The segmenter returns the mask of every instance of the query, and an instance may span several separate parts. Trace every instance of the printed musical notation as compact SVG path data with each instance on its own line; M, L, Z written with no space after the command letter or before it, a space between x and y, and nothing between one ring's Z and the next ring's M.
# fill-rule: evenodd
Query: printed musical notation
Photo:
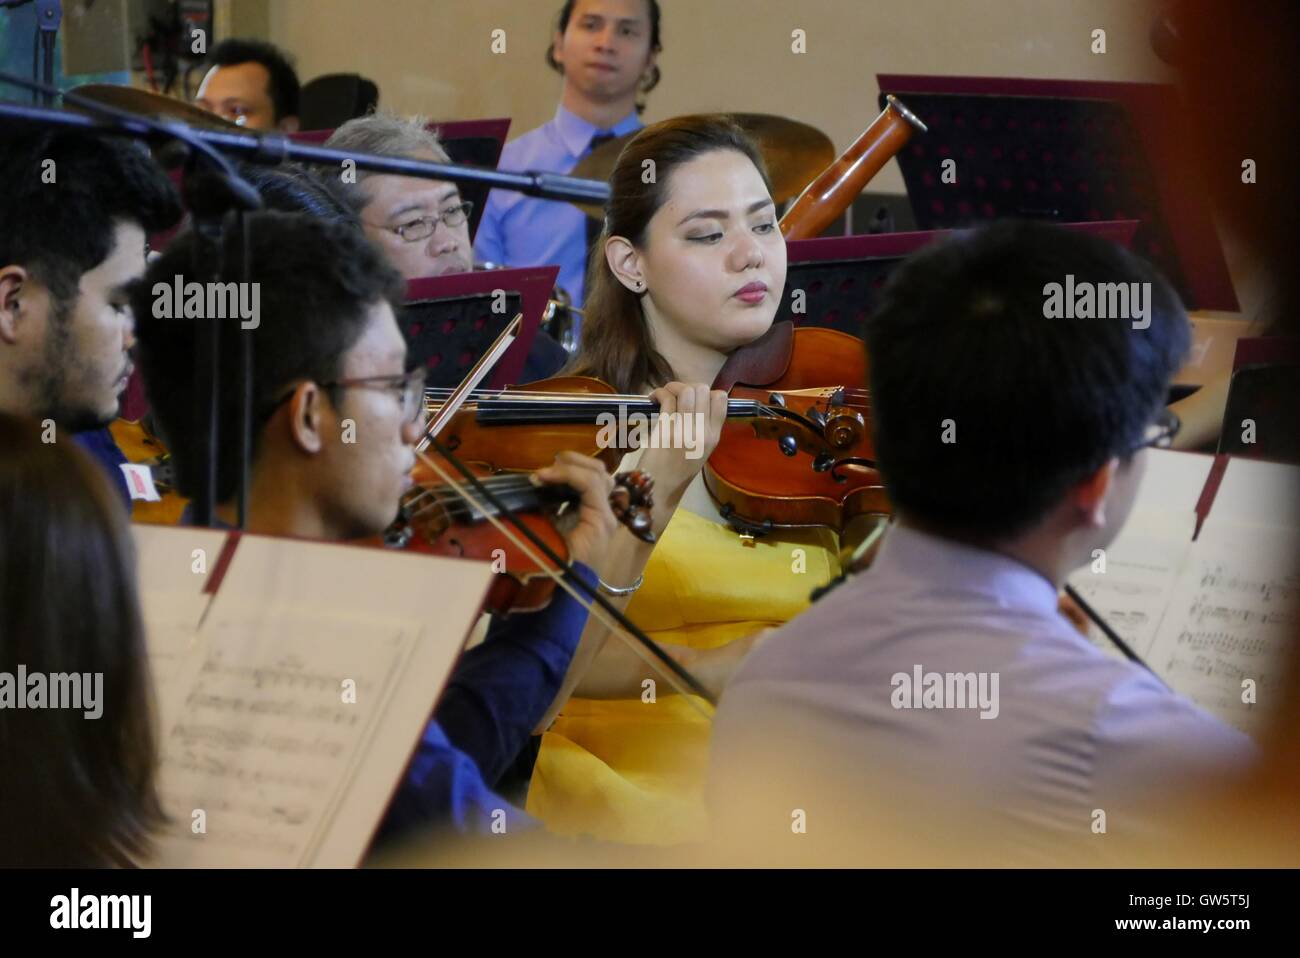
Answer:
M1069 579L1088 604L1140 655L1146 657L1168 606L1173 588L1189 550L1190 531L1179 528L1167 530L1149 522L1126 530L1107 553L1104 571L1094 572L1092 566L1085 567ZM1109 653L1120 654L1098 629L1091 636L1094 643Z
M212 862L243 866L310 864L314 850L354 776L418 636L418 629L281 615L277 620L208 622L202 630L203 641L187 665L173 674L174 691L166 697L160 776L163 802L173 823L159 841L157 861L173 867Z
M1273 530L1228 525L1197 542L1172 594L1169 608L1151 649L1150 664L1174 689L1248 734L1258 734L1276 704L1280 685L1277 675L1288 654L1297 618L1297 599L1300 595L1300 578L1289 550L1289 536Z
M1154 508L1136 517L1107 551L1104 573L1085 567L1069 579L1082 596L1170 687L1229 724L1255 735L1266 721L1276 698L1276 674L1286 655L1297 622L1300 587L1291 540L1292 530L1243 524L1223 517L1193 542L1189 533ZM1098 629L1092 638L1099 647L1114 651Z

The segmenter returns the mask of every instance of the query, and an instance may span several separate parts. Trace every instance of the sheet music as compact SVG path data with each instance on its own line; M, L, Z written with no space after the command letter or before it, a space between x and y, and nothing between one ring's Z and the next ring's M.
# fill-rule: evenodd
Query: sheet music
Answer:
M1292 494L1299 470L1277 464L1236 459L1229 462L1211 512L1194 543L1195 507L1210 464L1209 457L1152 450L1139 496L1128 523L1106 552L1105 573L1084 566L1069 581L1095 610L1171 688L1240 730L1256 736L1268 719L1295 626L1300 592L1295 544L1298 532ZM1090 636L1099 648L1120 655L1099 630L1092 628ZM1254 681L1255 704L1242 701L1244 679Z
M1094 572L1092 564L1076 572L1069 580L1083 598L1140 657L1147 658L1171 599L1180 572L1190 551L1194 516L1178 518L1160 512L1133 517L1112 545L1105 550L1105 572ZM1108 653L1124 657L1114 645L1096 626L1090 628L1089 636L1093 643Z
M205 623L200 649L172 680L184 693L169 696L164 707L160 777L163 805L173 822L158 839L156 862L162 865L284 866L312 864L324 834L352 782L420 635L419 624L281 613L274 619L222 619ZM195 834L196 810L203 811L205 832ZM345 701L345 679L354 683L355 701Z
M1130 517L1112 544L1105 549L1104 571L1094 571L1096 560L1068 577L1071 585L1140 657L1146 658L1168 605L1177 579L1189 552L1196 522L1195 507L1213 460L1210 456L1154 449L1147 451L1146 467ZM1123 658L1121 651L1093 625L1088 632L1093 643L1108 653Z
M1177 691L1244 732L1256 736L1267 721L1281 691L1280 678L1295 632L1300 586L1293 529L1222 522L1205 527L1190 554L1146 661ZM1253 681L1255 704L1243 702L1243 681Z
M159 713L160 793L172 822L158 840L151 864L167 866L354 866L360 862L481 607L492 573L490 564L345 545L172 527L135 527L142 601ZM229 560L221 579L212 580L223 553Z
M141 589L141 601L150 666L156 689L171 688L174 678L198 640L199 627L212 596L197 592L180 592L151 589Z

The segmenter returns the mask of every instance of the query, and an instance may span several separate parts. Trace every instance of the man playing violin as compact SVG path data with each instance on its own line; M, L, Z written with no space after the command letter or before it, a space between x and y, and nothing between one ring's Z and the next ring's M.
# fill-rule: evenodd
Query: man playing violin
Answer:
M180 218L180 203L170 182L142 148L114 139L67 133L34 135L0 137L0 280L0 410L54 423L56 439L70 434L102 464L128 504L132 495L119 465L127 461L105 427L119 415L120 398L132 369L130 353L134 340L126 287L144 272L148 233L169 227Z
M251 216L251 282L260 283L260 322L246 331L235 321L223 338L222 369L235 368L239 336L253 335L255 428L246 529L254 533L336 540L377 536L392 522L413 466L424 406L422 370L406 370L406 347L393 312L403 292L401 278L359 231L348 225L300 214L260 213ZM545 610L494 621L486 641L464 654L394 800L383 829L388 834L414 824L449 821L461 829L488 830L498 810L516 814L489 789L515 757L565 683L586 619L586 610L559 589ZM189 320L154 318L153 284L170 284L177 274L200 282L231 277L191 276L194 237L189 233L174 242L131 293L139 321L140 358L150 400L173 455L180 492L192 494L207 438L190 427L195 401L192 364L197 325ZM597 460L565 452L537 480L568 485L581 494L576 525L566 534L569 554L579 574L595 585L589 564L606 549L616 526L607 500L613 483ZM228 524L234 520L237 479L231 458L223 456L216 476L218 515ZM220 393L220 448L235 445L236 391L228 388Z

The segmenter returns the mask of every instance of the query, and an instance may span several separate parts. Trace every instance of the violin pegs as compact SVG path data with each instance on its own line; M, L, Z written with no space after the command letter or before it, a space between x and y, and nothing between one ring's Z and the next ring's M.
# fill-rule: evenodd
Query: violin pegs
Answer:
M828 452L823 451L814 458L812 469L818 473L830 471L834 466L836 461L834 456Z
M796 455L798 450L798 444L796 439L793 435L785 434L778 439L778 446L783 455L788 457L792 457Z
M650 513L643 509L635 509L630 517L629 528L642 541L652 544L657 540L652 528L652 521Z

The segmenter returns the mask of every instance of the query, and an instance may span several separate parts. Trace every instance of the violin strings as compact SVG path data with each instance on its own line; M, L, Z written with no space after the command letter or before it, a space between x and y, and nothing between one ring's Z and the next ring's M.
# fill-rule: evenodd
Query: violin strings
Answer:
M535 487L530 478L526 475L509 474L496 477L486 477L481 481L495 492L503 492L507 493ZM429 496L437 497L444 487L431 485L421 488L418 494L412 496L406 501L406 505L410 506Z
M485 511L484 516L532 562L552 579L613 634L618 635L636 655L668 681L704 719L712 717L695 700L697 696L685 687L671 671L658 662L623 630L621 626L601 607L585 599L564 577L561 573L555 570L528 544L496 516ZM483 507L464 485L458 482L435 461L421 453L420 457L452 488L464 499L483 511Z
M453 490L448 490L443 487L433 487L422 492L406 503L408 509L426 496L432 496L434 501L408 513L411 519L419 518L439 508L443 509L450 518L471 520L475 515L474 506L459 498L452 498L447 494ZM507 495L527 491L535 491L539 488L525 478L525 482L508 485L491 485L491 491L498 495Z

